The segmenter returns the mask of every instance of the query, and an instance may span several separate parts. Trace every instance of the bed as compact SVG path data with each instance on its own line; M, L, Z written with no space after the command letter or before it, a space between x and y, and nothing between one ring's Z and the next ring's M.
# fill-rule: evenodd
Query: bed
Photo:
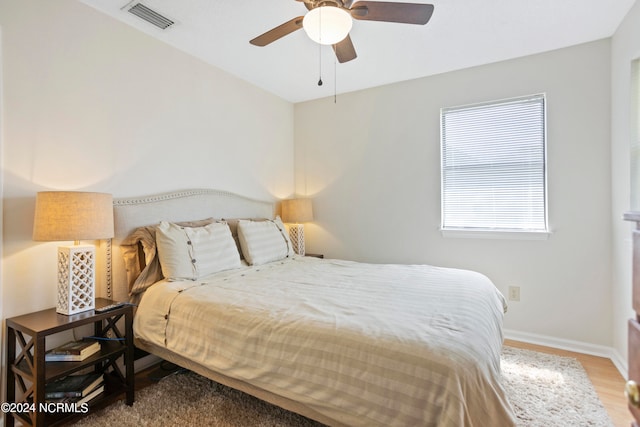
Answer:
M423 265L371 264L294 255L274 202L254 200L226 192L202 189L114 200L115 236L107 247L109 276L100 294L118 300L132 300L138 304L134 321L135 345L153 354L226 385L328 425L343 426L514 426L513 413L500 380L500 357L505 300L488 278L476 272Z

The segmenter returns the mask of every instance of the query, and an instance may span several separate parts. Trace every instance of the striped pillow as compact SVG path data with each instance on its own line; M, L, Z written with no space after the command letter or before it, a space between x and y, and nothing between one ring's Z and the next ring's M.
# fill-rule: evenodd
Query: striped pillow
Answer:
M241 267L240 257L228 225L223 222L215 222L202 227L189 227L162 221L156 231L156 245L163 275L170 280L196 280L204 276L220 271Z
M294 255L293 249L284 225L279 216L274 220L257 221L243 220L238 221L238 236L242 252L246 261L251 265L259 265L283 259Z

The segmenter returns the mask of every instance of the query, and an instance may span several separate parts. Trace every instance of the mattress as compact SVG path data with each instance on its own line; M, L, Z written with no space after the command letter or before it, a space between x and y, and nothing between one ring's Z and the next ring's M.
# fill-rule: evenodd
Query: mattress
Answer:
M506 307L504 298L487 277L475 272L422 265L396 265L370 264L305 257L294 258L259 266L245 267L216 273L197 281L161 281L150 287L141 299L134 321L135 340L164 348L211 370L297 402L336 424L356 426L510 426L515 424L512 410L501 383L500 354L502 343L502 320Z

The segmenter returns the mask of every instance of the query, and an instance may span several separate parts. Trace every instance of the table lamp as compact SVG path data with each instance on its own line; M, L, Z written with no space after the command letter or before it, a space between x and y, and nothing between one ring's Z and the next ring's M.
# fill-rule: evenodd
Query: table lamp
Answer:
M298 255L305 256L304 222L308 222L313 220L312 204L311 199L305 198L295 198L293 199L283 200L281 208L282 217L282 221L290 224L289 231L290 239L294 248L294 250Z
M37 193L36 199L33 232L33 241L74 241L74 246L59 246L58 251L58 282L56 311L61 314L70 315L95 308L95 245L79 245L79 240L94 240L111 238L114 234L113 203L111 194L88 192L48 191Z

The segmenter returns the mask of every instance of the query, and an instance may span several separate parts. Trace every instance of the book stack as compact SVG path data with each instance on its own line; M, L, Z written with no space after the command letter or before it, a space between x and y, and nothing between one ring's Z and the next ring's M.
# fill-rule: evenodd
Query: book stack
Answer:
M96 397L103 392L105 387L103 375L96 373L91 373L87 374L82 374L70 375L45 385L45 399L49 402L74 402L78 404L86 403Z
M45 354L45 361L81 361L101 350L99 341L85 340L80 341L71 341L48 351Z

